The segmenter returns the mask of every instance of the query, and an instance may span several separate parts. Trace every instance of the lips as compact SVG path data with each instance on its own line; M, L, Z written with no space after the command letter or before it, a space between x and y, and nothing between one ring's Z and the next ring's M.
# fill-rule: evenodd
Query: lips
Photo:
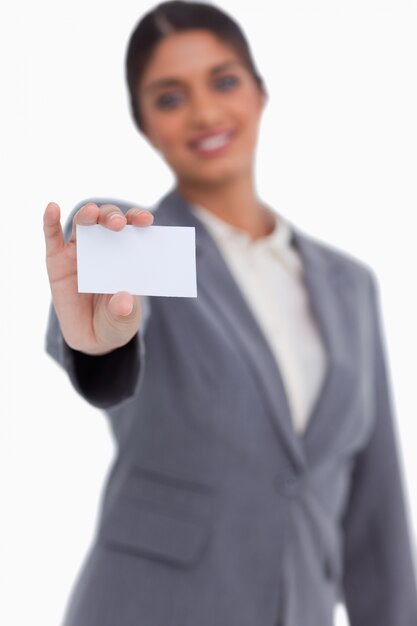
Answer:
M217 154L225 150L230 144L235 134L235 131L228 130L226 131L214 131L202 134L197 138L187 143L190 149L199 154L204 155L208 155Z

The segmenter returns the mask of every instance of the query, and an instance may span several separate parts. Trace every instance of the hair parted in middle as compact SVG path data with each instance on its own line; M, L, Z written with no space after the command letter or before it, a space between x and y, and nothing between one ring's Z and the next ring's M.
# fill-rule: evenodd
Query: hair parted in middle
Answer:
M189 2L182 0L170 0L157 5L142 17L131 34L128 44L125 63L126 78L129 94L131 114L139 131L144 132L144 128L138 98L138 88L146 67L152 56L158 43L167 36L188 30L197 29L207 30L234 50L245 64L262 92L266 94L264 82L256 67L246 38L241 28L232 17L214 5L198 2Z

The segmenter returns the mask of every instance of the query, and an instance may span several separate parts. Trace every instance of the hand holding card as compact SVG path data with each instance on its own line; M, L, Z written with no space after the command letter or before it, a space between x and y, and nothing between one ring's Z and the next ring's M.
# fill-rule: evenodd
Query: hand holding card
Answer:
M79 293L78 288L76 238L78 225L87 226L99 225L111 232L122 231L127 224L144 230L154 222L152 212L133 207L125 214L114 204L104 204L100 206L94 203L88 203L82 206L74 217L71 238L65 241L60 221L60 207L54 203L49 203L44 213L44 230L46 250L46 262L53 302L65 341L73 349L92 355L104 354L124 345L132 339L139 329L141 320L141 304L139 295L133 295L127 291L120 291L112 295L108 293Z

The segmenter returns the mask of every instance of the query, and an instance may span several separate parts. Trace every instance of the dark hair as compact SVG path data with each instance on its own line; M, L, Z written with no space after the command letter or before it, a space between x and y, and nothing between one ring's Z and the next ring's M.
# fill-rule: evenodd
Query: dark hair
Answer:
M264 83L255 66L246 38L238 24L227 14L213 5L197 2L188 2L180 0L170 0L159 4L141 18L131 35L128 44L126 55L126 78L129 92L131 113L139 130L144 132L144 128L137 96L137 87L157 44L164 38L173 33L193 29L204 29L212 32L216 37L230 45L238 54L252 74L260 89L265 92Z

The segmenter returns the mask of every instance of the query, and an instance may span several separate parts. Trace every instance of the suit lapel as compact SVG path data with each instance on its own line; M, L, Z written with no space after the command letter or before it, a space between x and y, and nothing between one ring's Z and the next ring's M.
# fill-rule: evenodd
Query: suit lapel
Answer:
M352 395L354 384L356 343L358 336L354 307L355 299L355 286L342 258L329 251L292 224L293 242L302 259L304 271L304 278L310 305L313 315L316 320L325 345L327 360L326 376L310 415L306 429L302 436L307 457L309 461L323 454L334 437L340 432L341 419Z
M162 198L155 216L155 225L174 225L195 226L196 235L197 288L211 303L236 341L260 388L261 395L274 425L295 467L302 470L307 463L311 452L319 438L321 447L324 432L330 433L338 405L343 402L350 390L348 374L353 375L345 355L349 353L348 336L345 329L347 319L345 305L349 300L349 284L343 279L344 274L327 260L314 242L300 230L292 225L294 246L298 249L303 261L306 284L310 302L324 339L328 362L327 373L304 434L300 436L294 432L287 394L277 362L265 337L213 239L199 219L195 215L186 201L175 188Z

